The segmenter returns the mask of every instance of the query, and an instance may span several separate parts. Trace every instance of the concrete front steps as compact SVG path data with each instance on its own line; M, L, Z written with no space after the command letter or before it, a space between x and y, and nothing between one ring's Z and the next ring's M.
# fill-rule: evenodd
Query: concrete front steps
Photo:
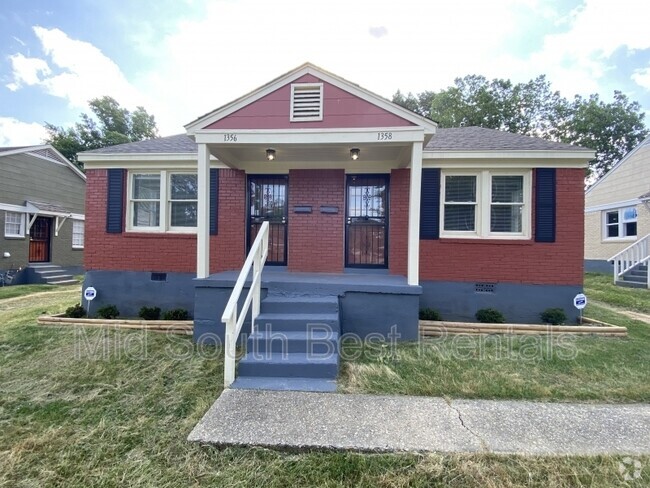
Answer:
M622 276L622 280L619 280L615 283L620 286L634 288L648 288L648 264L643 265L639 265L635 267L626 273Z
M261 303L261 312L256 321L255 332L248 338L246 355L239 361L237 378L231 387L245 389L315 391L335 391L339 364L339 348L340 325L338 296L302 295L275 295L271 293Z
M78 281L74 279L72 275L66 273L60 266L48 263L30 263L28 267L34 272L35 278L35 282L44 284L59 285L69 285L78 283Z

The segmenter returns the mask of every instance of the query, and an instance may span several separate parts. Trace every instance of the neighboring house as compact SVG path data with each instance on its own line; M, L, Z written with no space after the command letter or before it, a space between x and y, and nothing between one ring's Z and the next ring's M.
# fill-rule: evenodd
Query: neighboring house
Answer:
M613 166L611 170L586 191L585 212L585 266L588 271L612 272L612 263L613 259L627 261L617 273L617 281L643 281L647 274L642 261L648 259L650 247L648 243L650 231L650 137L648 137ZM618 254L631 247L629 255Z
M123 315L135 315L141 306L184 307L193 312L195 340L223 337L221 315L248 251L263 221L270 221L269 255L263 278L264 299L258 324L293 324L298 318L335 328L337 333L376 334L410 340L418 337L418 309L432 306L448 320L473 320L478 308L497 307L510 322L537 322L543 309L560 306L574 320L573 297L583 289L583 250L584 170L594 151L579 147L483 128L438 129L435 123L308 63L233 102L188 123L186 134L98 149L79 154L88 176L86 257L86 284L97 288L96 305L116 303ZM245 360L240 365L240 375L250 366ZM271 372L273 364L259 367Z
M84 209L86 178L80 170L50 145L0 148L0 228L3 232L0 247L0 270L21 269L13 283L38 282L61 284L73 282L72 275L83 273L84 227Z

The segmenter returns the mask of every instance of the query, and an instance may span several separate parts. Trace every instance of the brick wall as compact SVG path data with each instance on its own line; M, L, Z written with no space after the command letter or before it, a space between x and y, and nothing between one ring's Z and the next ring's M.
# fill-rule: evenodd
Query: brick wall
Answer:
M87 178L84 265L87 270L120 270L143 271L196 272L196 236L192 234L146 233L124 232L120 234L106 234L106 214L107 170L88 170L86 174ZM219 235L211 237L211 248L210 267L213 272L240 268L244 261L245 245L245 175L242 171L221 169L219 183Z
M528 241L477 240L457 239L420 240L420 279L439 281L475 281L546 284L578 285L583 283L583 257L584 193L583 189L584 171L580 169L557 169L557 214L556 243L537 243L532 239Z
M389 270L391 274L394 274L406 276L407 272L408 252L408 221L409 201L410 169L395 169L391 171L390 188L390 205L389 210L390 214L389 225Z
M288 270L293 271L343 273L344 261L345 175L343 169L334 170L291 170L289 174L288 257ZM297 205L308 205L312 207L312 214L294 214L293 207ZM339 212L335 214L324 214L320 212L320 206L335 206L339 208Z

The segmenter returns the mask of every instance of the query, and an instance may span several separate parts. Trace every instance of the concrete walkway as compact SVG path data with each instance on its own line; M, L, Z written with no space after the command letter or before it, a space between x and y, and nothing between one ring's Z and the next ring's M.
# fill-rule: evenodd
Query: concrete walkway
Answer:
M599 404L542 403L518 401L459 400L448 402L441 398L401 396L350 395L344 394L226 389L189 435L187 440L220 445L250 445L280 448L307 449L311 448L387 452L395 451L476 452L510 453L540 455L650 454L650 404L603 405Z

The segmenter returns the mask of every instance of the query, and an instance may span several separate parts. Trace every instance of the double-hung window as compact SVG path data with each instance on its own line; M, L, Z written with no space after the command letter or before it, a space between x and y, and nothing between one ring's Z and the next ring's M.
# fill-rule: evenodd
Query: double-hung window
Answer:
M511 172L483 171L451 172L443 172L441 216L441 237L493 238L510 238L515 239L530 238L531 204L531 171Z
M72 248L77 249L84 249L84 221L80 220L72 220Z
M25 214L23 213L6 211L5 214L5 220L4 233L5 237L14 238L24 238L25 234Z
M626 207L624 208L610 210L603 212L603 237L605 240L612 239L617 239L636 238L637 234L637 212L636 207Z
M133 231L182 232L195 232L197 224L197 206L198 198L197 175L193 173L170 171L165 170L158 172L130 172L129 183L129 230Z

